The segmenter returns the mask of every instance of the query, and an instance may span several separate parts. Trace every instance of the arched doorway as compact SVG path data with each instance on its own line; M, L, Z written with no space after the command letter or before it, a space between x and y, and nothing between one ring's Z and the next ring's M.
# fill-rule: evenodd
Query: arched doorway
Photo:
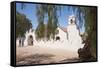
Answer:
M56 41L61 39L60 38L58 35L56 38Z
M28 45L33 45L33 36L31 34L28 38Z

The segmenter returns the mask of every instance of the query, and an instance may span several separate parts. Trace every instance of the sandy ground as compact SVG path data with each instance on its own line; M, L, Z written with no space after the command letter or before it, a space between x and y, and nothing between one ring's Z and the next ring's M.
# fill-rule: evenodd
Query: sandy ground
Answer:
M56 63L62 63L63 61L64 59L64 61L67 60L69 60L65 62L70 62L69 59L71 59L71 61L71 62L75 60L72 60L73 59L78 59L78 55L77 52L74 52L62 49L54 49L46 47L41 47L43 46L39 47L41 46L26 46L24 47L16 47L17 49L16 48L17 52L16 50L17 54L16 52L17 58L16 56L17 65L22 65L37 64L41 64Z

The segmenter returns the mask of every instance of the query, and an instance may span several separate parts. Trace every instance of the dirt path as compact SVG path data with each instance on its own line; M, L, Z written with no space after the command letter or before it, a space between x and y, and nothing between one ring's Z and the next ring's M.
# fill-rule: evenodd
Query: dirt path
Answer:
M35 46L28 46L24 47L16 47L17 49L16 53L17 51L16 55L17 53L16 62L17 60L17 65L22 65L26 64L24 65L35 64L43 64L54 63L58 63L66 59L66 60L69 59L76 59L78 56L76 52L72 52L67 50L58 49L54 49L45 47Z

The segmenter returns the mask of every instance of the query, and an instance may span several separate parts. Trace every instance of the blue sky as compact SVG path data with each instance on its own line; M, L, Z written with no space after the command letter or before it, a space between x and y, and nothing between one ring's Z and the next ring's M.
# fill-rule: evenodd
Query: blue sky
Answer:
M25 9L22 10L21 7L21 3L16 3L16 11L18 11L20 13L25 14L28 19L32 21L31 22L33 27L33 29L37 29L36 28L38 24L38 22L36 14L36 6L39 4L26 3L25 4ZM58 21L60 25L61 26L66 28L68 24L68 18L69 16L74 14L73 11L68 9L68 6L63 6L63 9L61 11L61 15L59 15L58 20ZM84 26L83 29L80 29L82 33L84 30ZM47 20L47 18L45 18L45 23Z

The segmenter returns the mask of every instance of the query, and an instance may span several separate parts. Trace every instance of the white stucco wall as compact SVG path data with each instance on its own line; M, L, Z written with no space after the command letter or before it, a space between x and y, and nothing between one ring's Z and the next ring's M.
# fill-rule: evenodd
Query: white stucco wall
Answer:
M67 40L67 33L62 30L62 29L58 27L57 30L59 30L59 33L55 36L59 36L61 41L63 41ZM67 30L67 29L66 28L66 30Z

